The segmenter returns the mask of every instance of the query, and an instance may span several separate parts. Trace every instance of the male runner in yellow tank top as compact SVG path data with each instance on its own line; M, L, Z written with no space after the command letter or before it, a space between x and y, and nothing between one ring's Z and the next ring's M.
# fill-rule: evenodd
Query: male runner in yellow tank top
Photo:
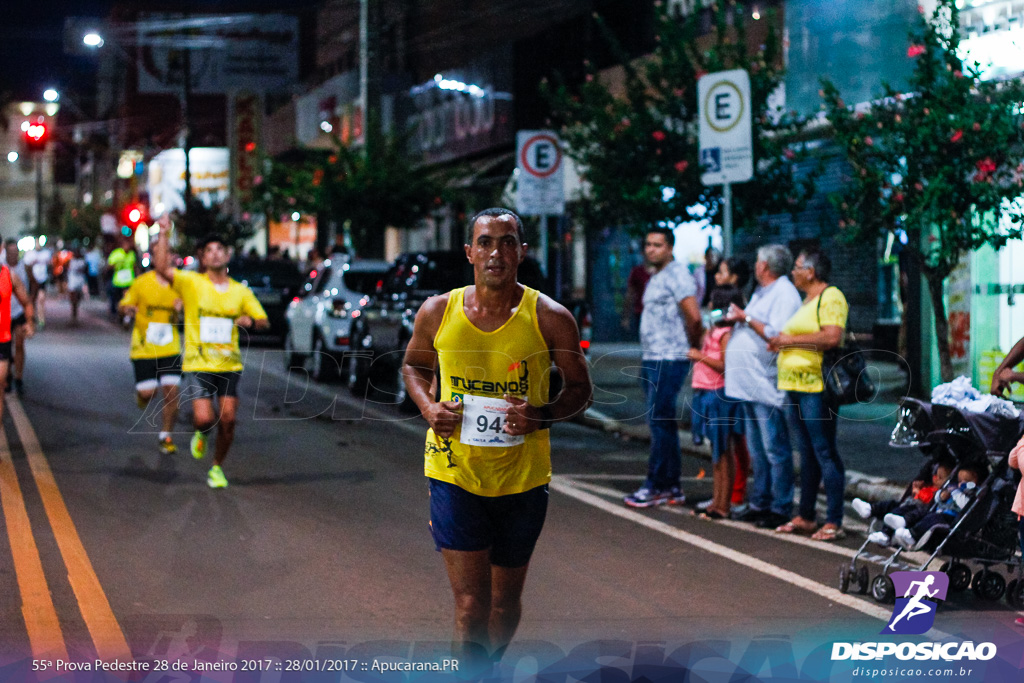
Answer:
M425 470L430 489L431 532L446 565L455 600L454 654L470 667L499 660L514 634L521 615L521 598L529 561L544 521L551 473L549 423L570 418L590 406L592 387L573 315L557 302L517 282L517 269L527 253L522 223L517 215L507 209L487 209L471 219L466 255L474 269L475 285L428 299L419 310L402 369L406 387L430 426L426 439ZM559 369L565 386L555 401L548 403L548 383L552 364ZM436 366L440 368L440 401L435 401L431 386Z

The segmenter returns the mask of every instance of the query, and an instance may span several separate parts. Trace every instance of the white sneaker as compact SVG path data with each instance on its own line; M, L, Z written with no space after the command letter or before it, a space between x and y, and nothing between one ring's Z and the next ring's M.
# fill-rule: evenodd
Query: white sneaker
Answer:
M909 550L913 548L917 543L909 529L901 528L895 531L894 537L895 541L903 548Z
M871 517L871 504L859 498L855 498L851 504L852 508L864 519Z
M888 546L891 540L888 534L883 531L877 531L870 534L867 538L868 541L882 546Z
M893 513L889 513L884 516L883 521L888 527L898 530L906 528L906 521L904 517Z

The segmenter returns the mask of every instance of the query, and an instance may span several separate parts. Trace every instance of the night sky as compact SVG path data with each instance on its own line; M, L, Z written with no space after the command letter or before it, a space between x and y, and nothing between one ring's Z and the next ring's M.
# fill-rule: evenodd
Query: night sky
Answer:
M65 55L62 34L65 18L70 16L105 18L114 5L125 6L133 3L92 0L0 0L0 101L28 99L39 100L44 89L51 86L67 91L82 87L91 88L95 71L95 58ZM294 10L315 4L314 0L205 0L201 2L149 2L136 4L165 11L199 11L207 14L222 11L268 11L277 9Z
M42 90L49 86L63 86L74 83L75 79L93 73L91 59L66 56L63 52L62 30L65 16L105 16L113 3L93 0L3 0L0 25L0 96L5 101L12 99L41 99Z

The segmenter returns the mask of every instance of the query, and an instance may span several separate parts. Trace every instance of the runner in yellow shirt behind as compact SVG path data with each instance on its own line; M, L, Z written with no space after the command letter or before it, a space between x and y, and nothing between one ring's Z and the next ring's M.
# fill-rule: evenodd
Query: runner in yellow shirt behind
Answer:
M172 454L177 452L172 435L178 411L178 400L182 369L181 344L177 321L183 303L166 279L152 270L136 278L120 300L119 309L122 315L134 315L130 355L135 373L137 402L144 410L156 394L157 386L161 388L164 402L162 406L162 430L159 434L159 447L164 454Z
M166 216L160 220L161 229L154 250L155 270L171 283L171 287L182 297L184 308L185 349L183 367L185 372L193 373L199 387L199 395L193 402L194 433L191 444L193 458L200 459L205 455L208 435L216 425L217 434L213 464L208 473L207 483L212 488L224 488L229 484L221 468L234 438L238 400L237 388L243 368L238 329L265 329L269 327L266 313L250 289L229 277L227 265L233 252L222 236L210 235L202 239L197 246L202 273L183 271L172 268L168 247L169 220ZM219 403L219 415L213 404L216 398Z

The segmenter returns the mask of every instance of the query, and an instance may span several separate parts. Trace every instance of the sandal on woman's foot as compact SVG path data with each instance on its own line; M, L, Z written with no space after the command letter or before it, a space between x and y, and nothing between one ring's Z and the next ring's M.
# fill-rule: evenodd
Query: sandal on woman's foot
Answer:
M716 521L721 520L727 519L730 517L728 515L721 512L712 508L709 508L700 514L699 517L703 519L712 520Z
M796 517L790 521L775 528L775 533L798 534L811 534L815 532L817 528L815 523L807 521L800 517Z
M845 531L841 528L827 523L811 536L812 540L824 541L829 542L839 540L846 537Z

